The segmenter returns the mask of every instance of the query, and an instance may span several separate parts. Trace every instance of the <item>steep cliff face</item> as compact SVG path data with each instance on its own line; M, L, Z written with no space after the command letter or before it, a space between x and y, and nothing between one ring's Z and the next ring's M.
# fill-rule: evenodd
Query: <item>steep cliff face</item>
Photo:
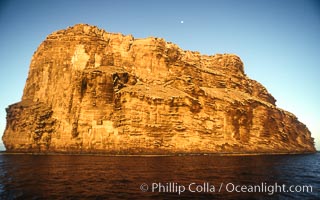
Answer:
M211 56L201 55L197 52L185 51L174 44L167 42L160 38L135 39L130 35L109 33L94 26L81 24L50 34L34 54L31 63L28 77L21 102L11 105L7 109L7 125L3 140L8 152L99 152L130 154L201 153L230 152L315 152L313 140L306 126L297 120L294 115L276 107L275 100L260 83L250 79L245 75L242 61L236 55L220 54Z

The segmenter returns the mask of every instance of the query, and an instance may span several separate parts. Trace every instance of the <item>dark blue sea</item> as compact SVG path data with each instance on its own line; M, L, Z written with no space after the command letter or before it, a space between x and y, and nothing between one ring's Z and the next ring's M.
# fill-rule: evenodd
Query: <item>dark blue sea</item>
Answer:
M266 155L232 156L201 155L193 156L189 155L179 156L124 156L82 155L44 155L6 154L2 153L0 157L0 200L21 199L75 199L188 199L312 199L320 199L320 154L298 155Z

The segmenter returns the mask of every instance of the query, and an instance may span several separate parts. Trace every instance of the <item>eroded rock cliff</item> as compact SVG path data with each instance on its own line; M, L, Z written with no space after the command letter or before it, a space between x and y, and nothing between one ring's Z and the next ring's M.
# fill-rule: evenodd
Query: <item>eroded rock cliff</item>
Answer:
M131 35L109 33L94 26L81 24L50 34L33 55L28 77L21 102L11 105L7 109L7 124L3 139L8 152L97 152L131 154L145 154L238 152L315 152L313 139L308 129L292 114L276 107L275 100L260 83L250 79L245 75L242 61L238 56L229 54L219 54L211 56L201 55L197 52L184 51L176 45L159 38L134 39Z

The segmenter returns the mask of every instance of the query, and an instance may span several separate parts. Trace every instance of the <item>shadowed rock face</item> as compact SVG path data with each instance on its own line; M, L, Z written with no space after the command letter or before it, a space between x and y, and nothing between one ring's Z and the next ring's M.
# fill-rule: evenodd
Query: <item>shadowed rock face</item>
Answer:
M202 55L196 52L182 50L176 45L159 38L134 39L131 35L109 33L94 26L80 24L73 27L50 34L33 55L27 80L21 102L11 105L7 109L7 124L3 139L8 152L67 152L141 154L191 153L250 152L280 153L287 152L315 152L314 143L308 128L292 114L276 107L275 100L260 83L248 78L244 72L243 64L239 57L230 54Z

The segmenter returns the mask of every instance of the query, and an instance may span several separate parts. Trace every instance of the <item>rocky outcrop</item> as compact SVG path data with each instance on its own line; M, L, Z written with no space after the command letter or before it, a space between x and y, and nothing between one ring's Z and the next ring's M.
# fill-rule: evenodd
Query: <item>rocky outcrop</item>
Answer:
M94 26L81 24L50 34L33 55L28 77L21 102L12 105L7 108L7 124L3 139L8 152L70 152L126 154L205 153L239 153L262 152L267 153L298 152L315 152L314 143L308 128L292 114L276 107L275 100L260 83L248 78L244 72L243 64L238 56L229 54L220 54L209 56L190 51L184 51L176 45L159 38L134 39L131 35L109 33Z

